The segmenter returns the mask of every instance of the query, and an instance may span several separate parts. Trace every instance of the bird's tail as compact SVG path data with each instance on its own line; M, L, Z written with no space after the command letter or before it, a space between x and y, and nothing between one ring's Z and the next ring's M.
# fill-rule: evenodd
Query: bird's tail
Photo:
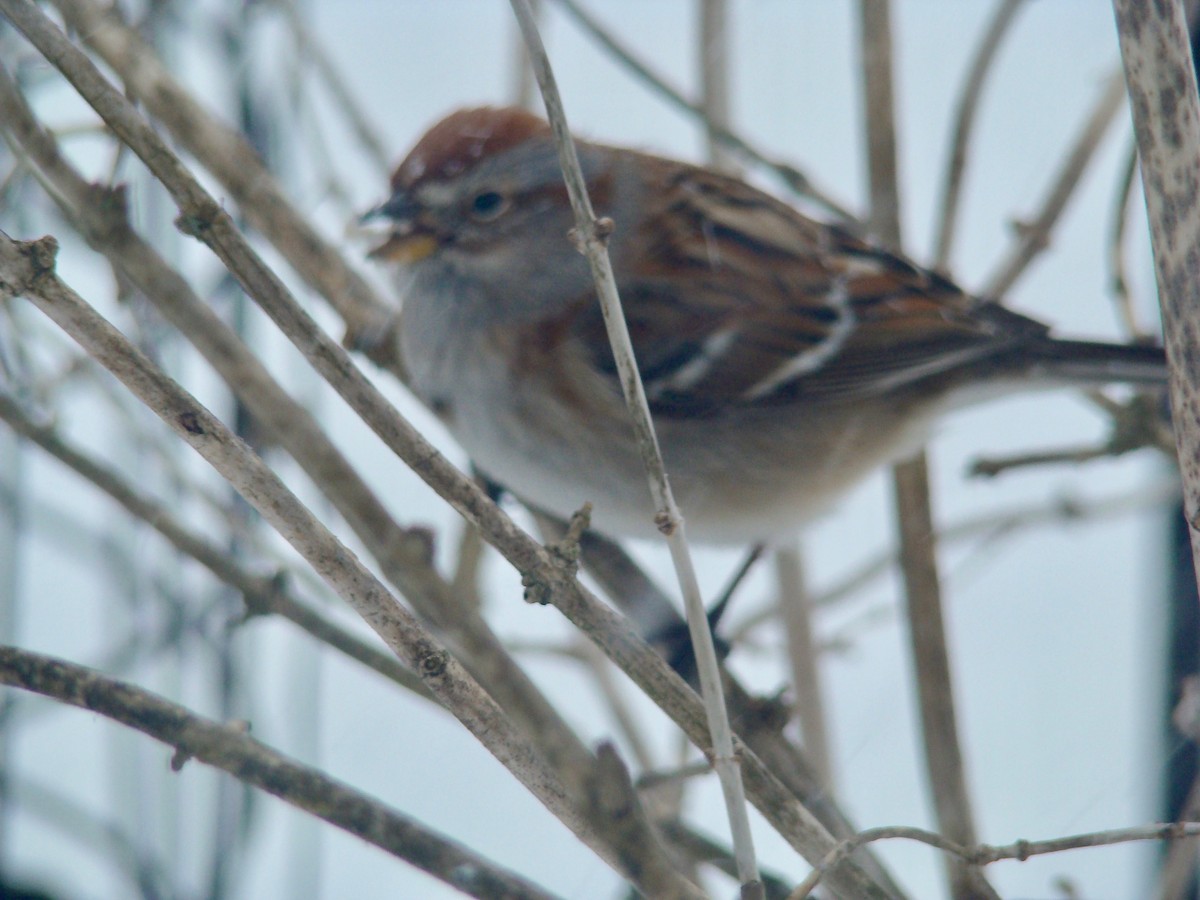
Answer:
M1137 386L1165 386L1167 382L1167 367L1164 349L1159 346L1140 344L1127 344L1055 339L1048 339L1028 347L1028 365L1033 372L1053 380L1061 380L1068 383L1095 384L1126 383Z

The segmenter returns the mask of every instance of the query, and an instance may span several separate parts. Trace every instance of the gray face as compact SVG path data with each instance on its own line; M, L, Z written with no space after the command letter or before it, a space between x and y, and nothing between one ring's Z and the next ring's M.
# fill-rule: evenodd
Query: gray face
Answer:
M568 236L573 224L553 143L548 135L528 140L494 156L486 156L446 177L418 177L411 186L401 187L378 212L393 221L394 232L414 247L418 238L432 241L417 254L396 253L407 306L428 302L449 303L465 313L464 303L474 308L469 320L474 326L538 318L591 293L588 266ZM600 162L593 153L585 152L594 171ZM385 246L376 254L388 259Z

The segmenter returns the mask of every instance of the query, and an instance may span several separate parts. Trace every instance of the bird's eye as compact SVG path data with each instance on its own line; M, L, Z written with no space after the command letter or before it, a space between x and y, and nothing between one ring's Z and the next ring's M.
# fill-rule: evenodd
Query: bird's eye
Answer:
M509 205L508 199L503 195L495 191L485 191L476 195L471 202L470 207L472 215L478 220L485 221L494 219L506 211Z

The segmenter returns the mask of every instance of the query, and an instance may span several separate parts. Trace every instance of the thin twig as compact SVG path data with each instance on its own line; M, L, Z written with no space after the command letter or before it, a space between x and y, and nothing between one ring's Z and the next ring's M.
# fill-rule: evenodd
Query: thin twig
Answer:
M938 575L926 457L923 453L894 467L893 479L912 658L920 704L926 771L930 781L939 829L953 840L967 845L976 841L959 742L945 632L942 623L941 587ZM902 248L898 184L889 0L860 0L862 55L865 99L864 120L867 138L871 204L871 231L889 247ZM980 872L958 863L948 866L951 895L959 900L996 896Z
M81 666L12 647L0 646L0 681L105 716L176 748L171 764L176 771L192 758L224 771L342 829L406 861L463 892L483 900L498 898L554 898L549 892L412 819L339 782L319 770L298 763L250 737L242 726L222 724L199 716L156 695Z
M773 159L750 143L717 123L706 120L703 105L690 100L638 58L575 0L555 0L558 6L570 15L582 29L594 38L646 85L673 105L695 116L712 136L773 173L792 191L799 196L809 199L846 224L858 225L857 218L827 193L816 186L809 177L793 166Z
M898 250L903 246L900 221L900 205L892 65L890 10L888 0L859 0L860 30L860 48L864 95L863 118L865 129L870 201L869 232L887 247Z
M761 700L742 685L733 673L726 672L724 676L728 701L736 731L754 751L743 755L751 797L756 796L753 774L758 760L765 762L771 773L837 838L845 838L857 832L833 796L816 775L806 755L783 732L787 716L777 703ZM622 604L628 615L648 620L655 631L673 632L685 627L681 617L664 594L617 543L601 536L589 533L585 537L584 565L615 603ZM861 852L854 857L883 890L884 894L894 898L903 897L904 893L881 863L868 852ZM628 608L630 598L635 602Z
M531 110L538 99L536 82L530 64L528 50L518 28L514 36L511 61L513 86L511 94L513 104ZM535 19L540 23L543 13L543 0L531 0L531 6Z
M362 109L350 88L326 52L320 40L311 31L297 8L296 0L273 0L273 4L282 14L297 46L297 58L313 68L333 99L333 107L344 120L377 171L385 178L390 174L392 160L383 139Z
M800 544L797 539L790 545L777 549L775 555L778 590L778 615L784 624L796 711L806 752L816 775L827 790L833 791L832 762L825 712L818 650L812 622L812 599L807 588Z
M512 0L511 4L520 25L556 141L559 158L575 218L575 236L590 265L612 349L656 511L655 522L667 540L683 596L714 750L713 763L723 790L744 898L762 895L739 762L736 756L722 688L720 670L695 569L686 539L684 522L671 491L621 306L606 245L612 222L601 223L594 213L550 65L528 0Z
M904 581L911 656L919 699L926 773L930 783L939 830L957 843L974 844L975 830L958 731L953 688L935 549L926 460L923 453L919 458L896 468L895 493L900 525L900 558ZM948 865L953 896L961 899L992 895L979 873L955 861Z
M1179 482L1174 477L1156 481L1128 492L1098 499L1064 496L1051 501L987 513L938 528L936 543L943 545L971 540L994 541L1005 535L1014 534L1026 529L1076 523L1086 523L1161 506L1178 498ZM813 605L822 608L842 603L863 591L869 583L890 571L899 561L899 549L891 548L878 553L830 587L813 595ZM730 639L736 643L744 640L749 631L777 619L779 612L776 604L770 604L748 616L730 633Z
M182 87L151 46L123 21L117 6L102 6L92 0L61 0L55 5L75 32L121 77L126 87L175 138L218 179L250 223L263 234L310 286L324 297L347 323L349 342L370 334L374 339L369 348L383 365L392 362L390 346L379 343L381 322L391 319L391 308L296 209L250 145L234 128L219 120Z
M1108 77L1098 100L1052 182L1038 211L1032 219L1023 219L1017 226L1017 240L991 277L987 279L980 294L996 299L1001 298L1027 269L1034 259L1049 247L1051 234L1093 157L1107 129L1124 102L1125 86L1121 72L1117 70Z
M430 536L422 529L402 529L363 479L333 444L310 412L287 394L248 347L128 225L123 194L86 183L59 153L50 135L40 129L7 72L0 65L0 111L11 132L57 190L65 212L81 230L201 352L271 436L307 472L375 558L388 579L401 590L421 616L456 650L459 658L519 724L576 797L582 796L582 783L595 761L588 749L508 653L477 610L455 594L434 569L430 555Z
M667 838L677 850L687 854L689 858L712 866L732 877L736 877L736 860L728 848L719 844L696 829L676 819L662 823L662 828ZM787 900L789 882L782 875L763 872L762 877L766 900Z
M486 547L477 527L463 520L460 524L460 529L454 568L450 581L451 590L463 603L476 610L482 609L483 599L480 588L480 575L485 555Z
M727 0L699 0L700 18L698 64L701 89L700 105L703 109L707 149L706 154L709 163L720 170L736 174L737 167L730 147L721 141L713 130L715 126L729 131L731 123L730 90L730 39L729 8Z
M1034 856L1071 850L1142 841L1177 840L1200 835L1200 823L1155 823L1149 825L1087 833L1040 841L1019 840L1009 845L979 845L965 846L923 829L905 826L886 826L866 830L846 841L793 890L787 900L805 900L822 880L827 867L859 847L875 841L897 839L912 840L932 846L974 866L981 866L1003 860L1024 861Z
M975 54L956 107L950 157L942 186L938 225L934 245L933 268L943 270L949 265L960 206L961 192L975 120L984 86L1001 45L1025 0L999 0L995 13L985 29L983 38Z
M972 462L968 471L971 476L990 478L1015 469L1049 465L1069 465L1076 466L1100 459L1110 458L1138 448L1132 447L1114 448L1110 441L1099 444L1090 444L1021 453L997 457L981 457Z
M702 749L709 746L706 717L696 697L637 636L630 626L577 582L573 572L560 566L543 547L518 528L480 489L455 468L400 417L343 352L303 314L273 276L241 243L239 236L210 196L196 192L197 184L179 169L171 153L119 96L113 96L93 66L80 61L67 41L39 22L39 38L49 41L55 61L105 115L109 125L137 150L186 212L185 221L201 227L198 232L236 272L257 300L307 358L380 438L461 514L480 527L482 534L521 572L532 594L554 604L569 620L588 634ZM796 850L810 860L824 856L834 839L808 810L796 802L783 784L750 749L739 746L751 797L767 819ZM830 884L850 897L877 898L898 893L878 886L890 883L885 873L877 869L878 884L851 861L830 875ZM32 4L2 0L4 10L18 8L32 18L38 15ZM772 762L792 766L785 756Z
M581 637L577 640L578 657L588 668L619 732L623 737L642 772L653 767L653 757L649 741L643 731L635 711L625 697L626 683L615 678L612 664L593 643Z
M53 274L55 243L52 238L21 245L0 234L0 264L5 274L0 283L13 293L25 295L74 338L211 464L309 563L339 596L357 611L409 668L417 672L439 701L540 800L604 860L636 883L650 882L667 896L694 896L670 869L631 872L602 836L609 829L625 830L601 815L589 822L564 790L562 783L486 692L439 643L432 638L356 557L284 486L280 479L212 414L164 374Z
M299 626L311 635L401 685L429 699L434 699L419 678L400 664L394 656L384 653L333 623L293 597L282 577L265 577L249 572L229 554L181 524L166 506L140 492L117 473L62 438L52 426L36 421L12 398L0 390L0 419L113 499L132 515L150 525L177 549L198 562L218 578L241 593L250 612L256 614L277 614Z
M1193 839L1179 839L1171 844L1162 863L1155 900L1190 900L1195 894L1194 889L1198 852L1200 841ZM1200 813L1200 776L1193 780L1177 816L1179 821L1196 821Z
M706 759L684 764L669 770L663 771L649 770L639 777L637 783L639 790L650 790L707 775L713 770L711 765Z
M1109 283L1118 318L1128 339L1143 340L1149 337L1149 333L1139 324L1135 304L1130 290L1126 259L1126 238L1129 208L1137 173L1137 144L1131 140L1125 158L1114 196L1112 217L1108 245Z

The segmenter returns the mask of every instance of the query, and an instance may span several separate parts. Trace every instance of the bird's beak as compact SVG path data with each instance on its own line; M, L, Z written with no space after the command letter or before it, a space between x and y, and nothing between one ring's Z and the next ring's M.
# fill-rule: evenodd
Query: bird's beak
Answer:
M428 257L437 249L439 242L434 234L420 223L421 207L407 196L404 191L398 191L391 198L361 216L358 223L360 231L375 238L383 237L382 242L373 247L367 254L369 258L386 262L409 264L415 263Z

